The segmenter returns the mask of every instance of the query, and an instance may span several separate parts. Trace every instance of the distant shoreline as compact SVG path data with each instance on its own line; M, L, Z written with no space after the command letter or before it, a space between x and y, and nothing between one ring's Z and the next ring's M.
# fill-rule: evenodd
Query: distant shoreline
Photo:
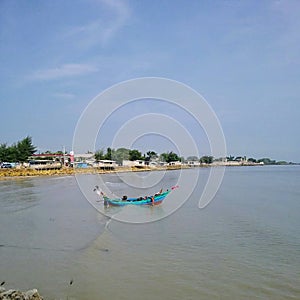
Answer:
M81 174L112 174L116 173L137 172L159 171L178 170L183 169L206 168L224 166L224 165L213 165L192 166L184 165L175 165L160 167L151 168L149 167L118 167L112 170L108 170L90 167L91 168L66 168L47 170L21 169L0 169L0 180L19 178L41 177L64 176L62 175L71 176ZM224 167L235 167L256 166L260 166L258 165L252 165L226 165ZM299 165L297 164L285 164L288 165ZM261 166L268 166L270 165L259 165Z
M111 170L95 168L92 167L88 168L66 168L45 170L23 169L0 169L0 180L3 180L13 178L43 177L62 176L64 175L71 176L79 174L107 174L131 172L136 172L159 171L169 170L188 169L192 168L188 166L167 166L165 167L154 167L156 168L143 167L139 168L135 167L121 167L115 168Z

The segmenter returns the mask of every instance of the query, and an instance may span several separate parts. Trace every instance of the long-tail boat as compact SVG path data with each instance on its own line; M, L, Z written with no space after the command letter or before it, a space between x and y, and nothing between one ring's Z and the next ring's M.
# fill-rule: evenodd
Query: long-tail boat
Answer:
M105 206L116 206L137 205L157 205L161 204L166 197L167 197L170 192L177 188L178 188L178 186L174 186L169 189L165 190L167 191L162 191L162 190L155 194L150 196L129 198L126 196L121 197L123 198L110 198L105 195L102 191L100 191L98 186L96 186L94 190L99 195L103 197L103 201Z

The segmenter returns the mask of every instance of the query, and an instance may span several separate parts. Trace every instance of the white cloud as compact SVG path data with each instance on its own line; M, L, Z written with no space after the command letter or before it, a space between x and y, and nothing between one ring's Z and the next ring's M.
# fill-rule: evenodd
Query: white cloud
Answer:
M110 24L103 30L103 34L102 36L103 42L105 42L112 38L125 24L125 23L129 17L130 16L129 9L125 4L124 2L117 0L102 0L103 4L104 3L111 9L115 12L116 16L115 20Z
M98 70L95 66L87 64L64 64L60 66L55 68L54 68L42 70L38 70L29 76L29 79L34 80L54 80L64 78L84 75L98 71Z
M102 7L101 11L105 10L105 15L86 23L86 24L79 26L75 26L66 30L62 35L62 39L72 43L72 41L76 41L75 45L78 47L87 49L91 47L99 44L103 46L107 44L120 30L126 23L130 16L130 11L128 6L123 1L115 0L101 0L96 2Z

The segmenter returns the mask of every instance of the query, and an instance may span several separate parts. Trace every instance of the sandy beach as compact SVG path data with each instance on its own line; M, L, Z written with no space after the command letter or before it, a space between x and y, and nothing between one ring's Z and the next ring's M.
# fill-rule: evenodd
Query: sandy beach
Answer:
M40 176L60 176L64 175L87 174L106 174L110 173L131 172L159 171L169 170L186 169L191 167L182 165L183 166L170 166L150 168L148 167L143 167L139 168L135 167L119 167L112 170L107 170L96 168L66 168L46 170L36 170L27 168L21 169L0 169L0 180L3 180L13 178L18 178Z

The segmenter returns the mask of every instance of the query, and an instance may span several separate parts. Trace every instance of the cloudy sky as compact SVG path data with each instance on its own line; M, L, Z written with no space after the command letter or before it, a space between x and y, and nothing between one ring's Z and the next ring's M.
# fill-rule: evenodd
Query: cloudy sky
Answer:
M296 0L242 1L124 1L120 0L48 1L24 1L2 0L0 4L0 101L1 107L0 130L0 142L10 144L30 135L40 151L65 149L71 150L74 131L81 114L92 99L108 88L120 82L140 77L160 77L172 79L190 86L204 97L218 117L224 132L228 154L272 158L278 160L300 161L299 115L300 107L300 2ZM189 116L173 110L172 118L179 120L190 131L198 146L200 154L209 154L207 138L188 120ZM145 131L145 139L137 138L136 146L157 151L172 150L172 142L165 137L150 137ZM149 99L138 106L123 107L122 116L128 114L131 118L149 111L153 113L166 113L169 109L162 104L152 105ZM108 137L114 136L118 126L125 122L118 111L98 137L97 147L104 148L111 145Z

